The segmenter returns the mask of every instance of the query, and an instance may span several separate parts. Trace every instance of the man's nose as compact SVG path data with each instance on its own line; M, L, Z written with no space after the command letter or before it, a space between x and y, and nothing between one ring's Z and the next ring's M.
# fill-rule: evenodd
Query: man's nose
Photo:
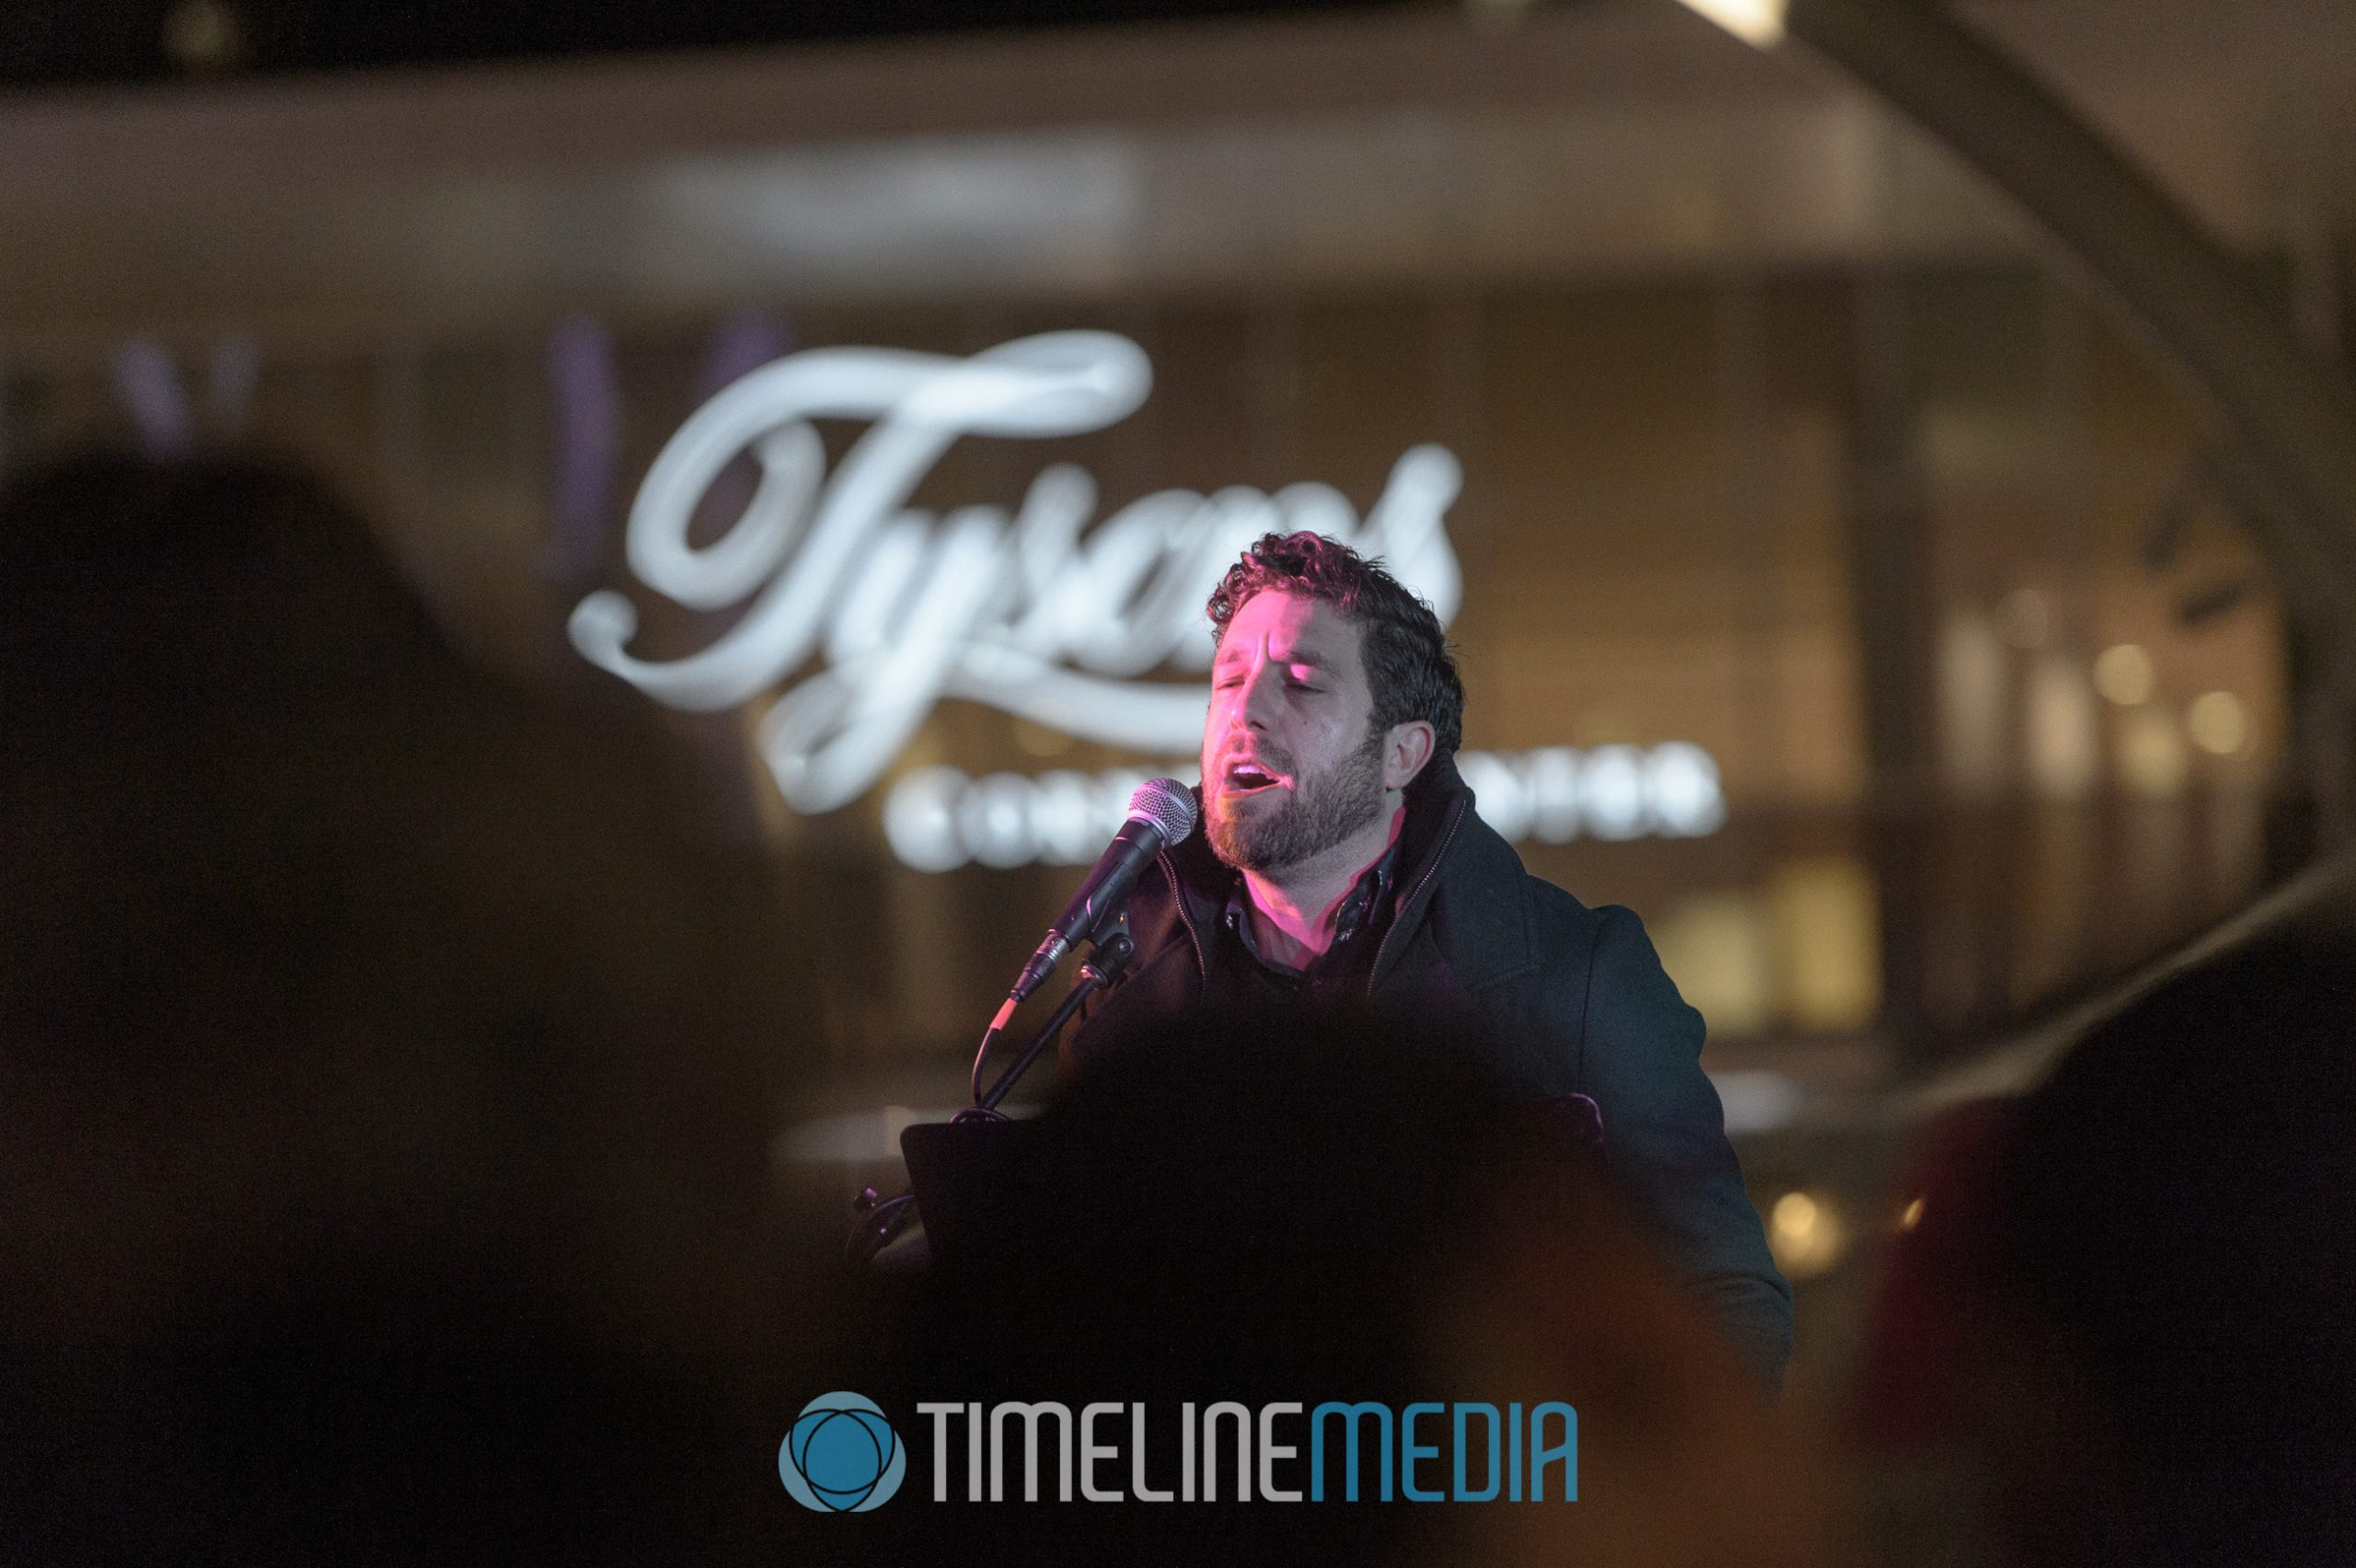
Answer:
M1271 661L1264 663L1251 674L1247 682L1241 715L1244 722L1254 730L1265 730L1274 719L1281 697L1284 671Z

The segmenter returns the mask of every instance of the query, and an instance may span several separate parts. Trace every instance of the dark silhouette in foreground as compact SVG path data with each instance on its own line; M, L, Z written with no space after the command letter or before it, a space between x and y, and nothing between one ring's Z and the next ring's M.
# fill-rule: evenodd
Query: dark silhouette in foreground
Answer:
M873 1282L842 1320L873 1325L845 1342L861 1388L895 1410L928 1401L1141 1402L1162 1426L1149 1483L1178 1484L1171 1424L1183 1404L1350 1401L1572 1403L1579 1418L1578 1503L1376 1503L1373 1467L1361 1503L1345 1504L1337 1470L1322 1503L969 1505L962 1460L953 1456L946 1504L924 1500L811 1525L798 1539L873 1561L908 1561L942 1539L979 1561L1801 1562L1812 1560L1815 1504L1807 1466L1729 1345L1681 1296L1616 1209L1587 1151L1565 1143L1558 1119L1439 1038L1375 1018L1304 1013L1288 1020L1207 1016L1140 1032L1079 1078L1036 1124L1016 1127L994 1175L996 1213L926 1276ZM1310 1486L1306 1418L1295 1415L1279 1437L1302 1448L1276 1472L1279 1487ZM1449 1487L1451 1453L1423 1467L1425 1487ZM1130 1486L1127 1457L1102 1467L1103 1484ZM1231 1447L1220 1472L1221 1498L1234 1497Z
M2161 982L2091 1031L2037 1090L2015 1101L1983 1102L1948 1120L1933 1152L1921 1225L1900 1241L1867 1349L1864 1435L1873 1451L1945 1465L1967 1482L1968 1519L1992 1562L2147 1567L2260 1563L2356 1564L2356 905L2343 892L2287 924Z
M558 715L466 667L387 567L357 518L314 481L277 465L220 457L168 466L98 454L23 477L0 495L0 767L7 888L0 923L0 1561L30 1562L625 1562L748 1551L752 1479L716 1493L709 1477L758 1444L739 1384L764 1363L777 1269L765 1260L760 1047L774 1043L754 963L769 958L757 888L713 865L678 813L662 748L630 727Z

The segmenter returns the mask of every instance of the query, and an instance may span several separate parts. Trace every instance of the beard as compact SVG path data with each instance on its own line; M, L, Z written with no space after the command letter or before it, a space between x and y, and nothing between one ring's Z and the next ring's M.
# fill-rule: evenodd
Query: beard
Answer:
M1362 746L1322 773L1303 776L1290 768L1289 759L1271 754L1268 761L1295 776L1295 789L1280 795L1271 807L1254 807L1247 814L1235 813L1224 788L1207 790L1206 834L1218 858L1231 867L1265 874L1299 864L1339 845L1380 815L1385 802L1381 771L1385 734L1376 732Z

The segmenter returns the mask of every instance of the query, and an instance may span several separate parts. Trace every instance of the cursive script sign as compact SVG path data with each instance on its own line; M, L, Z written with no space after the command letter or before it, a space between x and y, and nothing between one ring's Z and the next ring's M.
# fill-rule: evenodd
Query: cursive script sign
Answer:
M818 659L823 666L781 695L757 726L758 744L786 801L808 813L846 805L878 781L942 696L976 700L1081 738L1158 755L1195 751L1208 703L1207 685L1144 677L1159 668L1207 671L1212 651L1202 606L1225 569L1261 533L1312 529L1380 557L1448 623L1461 602L1461 573L1442 520L1461 485L1457 459L1438 444L1404 453L1364 519L1332 486L1305 481L1276 490L1162 490L1133 500L1089 530L1098 494L1091 475L1068 464L1044 468L1015 508L970 504L937 515L907 503L948 446L963 437L1052 438L1101 430L1134 412L1151 388L1150 363L1136 343L1109 332L1067 331L1019 339L964 359L881 349L820 349L792 354L744 375L695 412L662 451L639 490L627 525L627 560L645 586L695 609L746 604L743 617L705 649L672 662L643 661L626 651L639 626L630 600L609 591L585 597L569 621L572 643L588 660L676 709L713 711L747 703ZM690 544L689 519L723 468L749 453L761 477L740 517L712 544ZM813 419L871 421L830 473Z

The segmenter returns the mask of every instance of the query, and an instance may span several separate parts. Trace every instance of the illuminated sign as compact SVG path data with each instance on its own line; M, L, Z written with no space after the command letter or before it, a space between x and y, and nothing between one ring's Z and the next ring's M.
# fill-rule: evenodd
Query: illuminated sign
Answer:
M1069 464L1042 470L1017 509L966 504L936 517L907 502L948 446L963 437L1050 438L1102 430L1137 409L1151 386L1149 362L1135 342L1109 333L1073 330L1020 339L965 359L878 349L821 349L791 355L742 377L693 414L655 460L630 509L626 543L629 563L643 584L693 608L746 605L742 617L706 649L676 661L645 662L625 651L638 627L635 607L619 593L592 594L573 611L569 633L583 656L674 708L712 711L747 703L818 655L825 666L782 695L758 725L758 744L786 801L807 813L839 808L876 783L942 696L967 698L1084 739L1149 753L1193 753L1208 703L1207 685L1137 679L1160 666L1207 671L1212 651L1202 605L1226 567L1261 533L1311 529L1378 555L1448 623L1461 601L1461 574L1442 521L1461 483L1457 459L1438 444L1406 451L1365 519L1330 485L1159 491L1128 502L1081 537L1098 498L1092 477ZM754 497L723 537L699 547L687 538L693 510L729 462L749 453L761 471ZM813 418L872 421L830 474Z
M1547 747L1520 753L1462 752L1455 759L1484 819L1510 841L1565 842L1582 836L1609 840L1707 836L1724 824L1726 813L1716 766L1706 752L1689 743L1669 743L1656 746ZM884 802L885 835L897 859L917 870L943 872L971 863L1003 868L1039 862L1080 866L1093 861L1126 818L1131 793L1155 773L1144 768L1118 768L1091 773L1056 769L1033 778L1006 771L976 778L946 766L914 769L895 783ZM1173 763L1160 770L1187 777L1195 765Z
M571 640L587 659L673 708L708 712L749 703L818 659L821 667L781 694L756 726L757 745L785 801L812 814L847 805L881 779L942 697L964 698L1072 735L1151 755L1195 755L1208 703L1207 685L1149 674L1207 671L1213 651L1203 605L1228 566L1261 534L1311 529L1378 557L1449 624L1461 601L1461 576L1443 520L1462 482L1456 458L1436 444L1408 449L1364 518L1329 484L1161 490L1131 501L1089 528L1099 497L1092 476L1067 463L1043 468L1015 509L968 503L937 515L908 502L946 449L961 438L1039 439L1083 434L1117 423L1145 401L1152 369L1138 344L1109 332L1067 331L1019 339L964 359L885 349L837 348L796 352L742 376L692 415L658 455L631 505L626 559L643 585L693 609L744 608L736 622L699 652L660 663L630 654L638 612L620 593L591 594L570 618ZM1696 746L1464 754L1458 761L1485 818L1510 840L1703 836L1725 819L1715 764ZM900 778L884 801L885 836L901 861L918 869L1089 862L1118 825L1142 770L972 778L953 767L927 767ZM721 538L692 544L689 522L723 469L745 455L759 469L752 498ZM868 422L831 472L814 419Z

